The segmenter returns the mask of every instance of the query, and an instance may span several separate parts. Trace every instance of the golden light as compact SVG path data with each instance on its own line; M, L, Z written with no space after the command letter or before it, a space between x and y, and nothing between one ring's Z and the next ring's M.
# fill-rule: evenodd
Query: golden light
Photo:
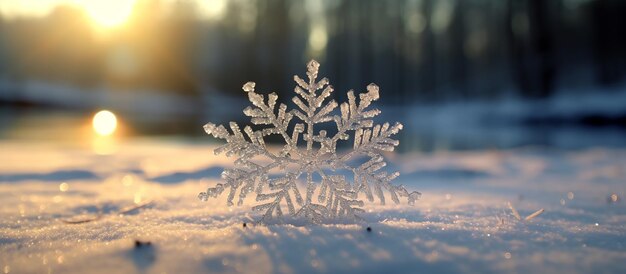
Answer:
M111 112L107 110L102 110L95 114L92 121L92 125L94 130L98 135L103 136L107 136L112 134L116 130L117 126L117 119L115 115Z
M82 7L95 23L102 27L110 28L113 27L118 26L126 22L132 12L133 6L136 0L84 0L80 1L75 1Z

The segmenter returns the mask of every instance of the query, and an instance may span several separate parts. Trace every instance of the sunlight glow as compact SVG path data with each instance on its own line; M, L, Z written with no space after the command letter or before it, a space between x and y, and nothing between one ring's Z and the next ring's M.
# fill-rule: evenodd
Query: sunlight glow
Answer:
M92 124L94 130L98 135L103 136L107 136L112 134L116 130L117 126L117 119L115 115L111 112L107 110L102 110L94 115Z
M199 8L201 14L209 19L218 20L222 19L226 12L227 8L227 4L228 4L226 0L207 0L203 1L197 1Z
M95 23L102 27L109 28L119 26L126 22L130 15L134 6L135 0L83 0L81 1L76 1L76 3L83 7L87 13Z

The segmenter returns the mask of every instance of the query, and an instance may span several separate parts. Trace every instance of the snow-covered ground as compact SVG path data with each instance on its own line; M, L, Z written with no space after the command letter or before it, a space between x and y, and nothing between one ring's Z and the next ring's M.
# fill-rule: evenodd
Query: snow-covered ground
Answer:
M389 155L390 169L398 169L404 174L395 181L423 193L422 199L414 205L366 205L365 223L298 226L287 223L264 226L250 224L256 213L250 213L250 203L242 207L227 208L224 196L204 203L196 198L198 193L220 181L219 175L223 167L230 166L232 159L213 155L211 146L177 141L138 140L119 143L111 155L99 155L76 146L5 140L0 142L0 270L6 273L307 273L599 273L626 273L626 204L621 200L626 194L626 149L591 148L578 150L559 150L536 147L501 150L393 154ZM546 212L527 222L517 221L506 203L511 203L524 217L542 208Z

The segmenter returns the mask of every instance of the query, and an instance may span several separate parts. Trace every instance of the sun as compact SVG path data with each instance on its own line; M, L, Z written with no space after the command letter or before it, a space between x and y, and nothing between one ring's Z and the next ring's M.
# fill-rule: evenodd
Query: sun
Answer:
M102 110L94 115L92 122L93 128L96 133L100 136L108 136L114 133L117 127L117 119L115 115L111 112L107 110Z
M96 24L102 27L109 28L115 27L121 25L126 22L132 11L135 0L81 0L83 1L75 1L83 7L86 12Z

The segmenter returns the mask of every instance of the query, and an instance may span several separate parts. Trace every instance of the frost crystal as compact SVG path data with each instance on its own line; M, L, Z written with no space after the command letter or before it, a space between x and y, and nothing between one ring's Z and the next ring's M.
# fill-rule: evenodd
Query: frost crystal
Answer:
M248 194L255 193L258 204L252 209L264 212L261 222L282 218L285 207L290 215L305 218L317 223L338 217L359 218L357 214L363 211L363 201L357 198L361 192L371 203L377 198L381 204L385 204L385 192L395 203L399 203L399 197L406 197L410 205L420 198L420 192L409 192L402 186L389 183L400 174L396 172L390 174L381 170L386 164L381 154L382 151L393 151L399 142L391 138L403 128L401 124L374 124L372 118L380 114L380 110L368 108L372 102L379 98L379 88L374 84L367 85L367 93L360 93L358 102L353 90L347 93L348 102L340 105L334 100L326 100L334 90L326 77L317 81L319 63L312 59L307 65L308 82L295 75L296 86L294 90L297 95L292 100L298 109L287 110L287 105L277 103L278 97L274 92L266 96L255 92L255 82L247 82L243 87L253 105L244 109L244 113L258 129L247 126L242 131L235 122L230 122L231 133L223 126L209 123L204 126L205 131L216 138L224 139L227 143L215 150L215 154L225 153L227 157L236 156L235 167L223 170L222 177L225 181L197 195L204 202L210 197L216 197L229 188L227 202L230 207L238 193L237 205L241 205ZM284 147L279 152L272 152L266 147L264 136L277 135L284 140ZM354 134L353 150L342 154L337 153L337 142L350 140L349 132ZM298 142L306 142L306 149L298 148ZM331 121L337 128L327 126ZM265 159L265 164L259 163L258 159ZM307 191L301 194L300 185ZM350 182L345 176L350 176L354 179ZM292 132L288 134L288 128L292 128ZM334 111L338 106L340 111Z

